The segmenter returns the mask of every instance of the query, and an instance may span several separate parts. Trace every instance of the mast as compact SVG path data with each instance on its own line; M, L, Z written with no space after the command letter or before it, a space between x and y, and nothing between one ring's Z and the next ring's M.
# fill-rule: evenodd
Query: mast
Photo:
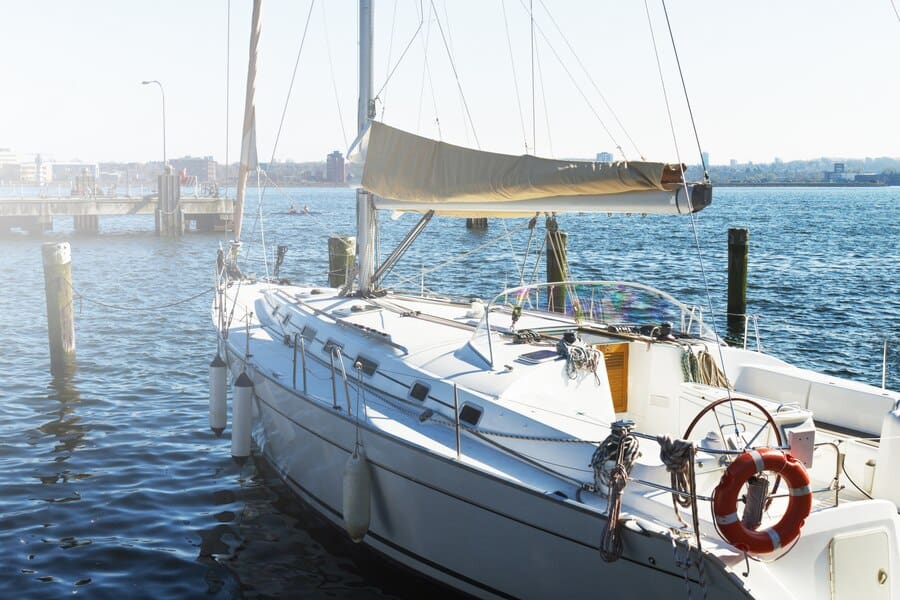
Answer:
M373 8L371 0L359 0L359 86L358 109L358 133L361 134L374 116L373 85ZM371 291L375 266L375 243L377 223L377 215L371 195L359 188L357 192L357 260L359 293L364 295Z
M252 24L249 51L248 71L242 137L240 164L237 182L236 198L233 209L233 226L235 243L239 244L241 235L244 201L247 181L250 170L257 168L256 142L255 135L255 83L257 67L258 49L261 30L261 10L262 0L254 0L252 16Z

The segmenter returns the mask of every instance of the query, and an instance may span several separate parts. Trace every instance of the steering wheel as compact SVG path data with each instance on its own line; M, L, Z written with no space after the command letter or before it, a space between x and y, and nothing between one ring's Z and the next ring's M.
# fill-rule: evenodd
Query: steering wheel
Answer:
M749 404L756 408L766 418L766 424L770 426L774 432L779 447L783 445L783 441L780 430L774 419L767 409L757 402L750 399L738 397L724 397L709 404L699 411L687 428L682 439L688 440L694 428L707 413L713 411L722 404L729 402L740 402ZM750 440L751 442L757 438L762 431L761 427ZM721 434L724 426L718 425Z
M682 439L690 440L690 436L696 426L707 413L715 411L717 407L728 402L740 402L752 405L755 408L765 417L765 422L755 433L750 439L750 444L758 437L766 426L769 426L774 432L778 447L783 446L783 439L779 428L771 414L766 408L759 403L750 399L738 397L724 397L709 404L699 411L687 428ZM781 480L781 476L776 476L775 482L769 495L771 502L771 498L777 491ZM729 423L724 425L719 423L718 415L715 415L717 424L720 434L722 434L724 427L735 423ZM722 435L723 441L726 437Z

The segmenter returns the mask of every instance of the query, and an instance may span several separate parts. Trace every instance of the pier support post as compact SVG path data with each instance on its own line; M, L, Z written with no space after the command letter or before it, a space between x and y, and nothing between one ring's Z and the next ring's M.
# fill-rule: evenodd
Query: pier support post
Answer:
M488 228L488 222L487 218L466 218L466 228L469 229L480 230L484 230Z
M74 223L74 228L76 232L84 234L95 234L99 233L99 215L77 215L73 217Z
M547 283L566 281L568 277L567 272L567 233L559 230L555 218L551 217L547 222L546 243L547 250L546 259ZM551 289L548 300L552 311L564 313L566 308L566 291L564 286L556 286Z
M166 173L158 176L158 187L159 203L156 212L156 230L158 235L165 237L176 237L184 235L184 217L180 201L180 184L178 176L173 173L171 166L166 166Z
M67 242L47 243L42 245L42 259L44 273L48 323L48 330L51 364L51 372L55 374L63 372L75 361L75 350L73 295L71 284L71 249Z
M748 230L743 228L730 228L728 234L728 288L727 317L729 329L743 331L746 308L747 278L748 271L749 237Z
M329 287L340 288L347 284L354 262L356 251L356 238L352 236L334 236L328 238L328 250L329 262L328 283Z

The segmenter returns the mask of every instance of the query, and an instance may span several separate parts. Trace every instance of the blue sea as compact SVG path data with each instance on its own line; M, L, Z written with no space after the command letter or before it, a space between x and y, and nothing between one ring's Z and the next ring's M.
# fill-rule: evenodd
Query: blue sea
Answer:
M354 544L292 496L260 458L239 465L231 460L228 430L218 439L208 429L207 368L216 347L210 313L215 255L226 234L189 234L179 239L158 239L150 216L101 217L99 236L74 233L71 219L57 218L53 231L36 236L13 233L0 240L0 597L181 598L417 598L448 593ZM717 188L712 206L692 218L671 216L571 215L559 217L560 228L568 232L572 278L633 280L658 287L689 303L702 306L707 319L724 323L728 228L743 227L750 231L748 312L758 315L764 349L802 366L881 386L883 343L888 342L887 387L900 388L900 188ZM466 230L463 221L435 218L388 280L406 287L488 298L535 269L533 254L523 266L523 254L530 241L527 220L490 221L487 231ZM328 235L353 234L355 192L346 188L271 189L250 191L245 222L245 271L271 272L275 246L289 247L279 276L322 285L326 283ZM41 243L59 240L71 242L76 309L77 367L70 374L50 376L41 259ZM382 255L411 227L417 217L382 215ZM448 261L509 232L510 236L459 261ZM288 214L291 205L312 214ZM269 252L254 243L264 237ZM536 233L531 250L542 242Z

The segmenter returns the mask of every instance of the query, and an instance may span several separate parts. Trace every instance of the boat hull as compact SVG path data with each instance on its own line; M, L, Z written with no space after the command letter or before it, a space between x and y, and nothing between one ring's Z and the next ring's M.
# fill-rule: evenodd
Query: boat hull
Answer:
M606 520L604 511L560 495L533 489L467 463L464 443L462 460L441 456L381 431L361 427L359 433L371 471L371 525L363 543L380 553L432 579L474 596L500 598L551 598L603 592L618 597L653 597L662 593L705 594L709 597L749 597L739 580L717 561L704 558L704 573L683 566L683 548L674 548L668 532L624 530L625 552L617 562L604 563L598 547ZM342 480L345 464L353 449L357 434L356 422L342 405L334 408L250 367L247 371L254 385L254 437L257 447L295 494L338 527L342 527ZM230 362L236 374L245 368L232 349Z

